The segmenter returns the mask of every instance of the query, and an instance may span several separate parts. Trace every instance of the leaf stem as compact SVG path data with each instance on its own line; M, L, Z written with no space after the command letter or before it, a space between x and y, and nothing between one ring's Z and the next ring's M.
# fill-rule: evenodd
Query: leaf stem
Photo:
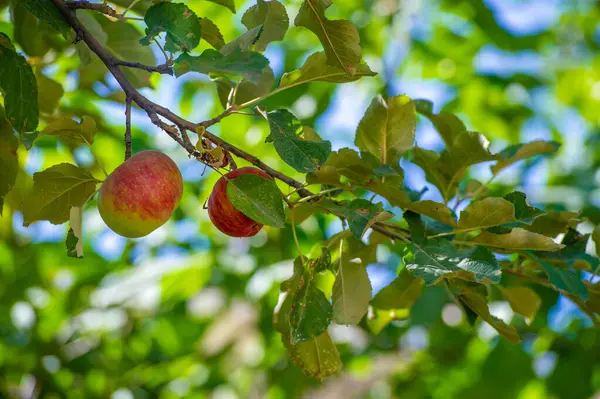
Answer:
M316 198L323 196L328 193L340 190L340 188L334 188L330 189L324 190L318 193L304 197L299 200L294 203L298 204L309 201Z
M298 253L303 263L307 260L306 259L301 249L298 238L296 230L295 216L295 212L294 208L290 208L292 225L292 230L293 236Z

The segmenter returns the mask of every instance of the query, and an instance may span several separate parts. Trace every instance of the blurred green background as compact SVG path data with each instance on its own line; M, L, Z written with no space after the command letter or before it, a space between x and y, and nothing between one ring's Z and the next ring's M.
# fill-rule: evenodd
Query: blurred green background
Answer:
M19 148L20 172L17 185L5 202L0 232L0 397L19 398L299 398L548 398L575 399L600 398L600 333L572 302L549 289L534 287L544 301L536 319L524 321L503 301L491 302L492 314L517 324L524 340L516 346L507 342L485 323L472 330L443 287L428 287L405 320L395 321L375 337L360 327L333 326L330 331L344 362L343 372L322 382L304 376L290 361L271 320L279 297L279 283L290 275L296 251L290 229L266 229L251 239L229 239L212 227L203 206L218 175L192 159L138 110L133 113L133 151L157 147L177 161L187 185L179 208L167 224L143 239L128 240L111 232L103 223L92 200L84 214L85 259L67 258L64 240L67 227L40 221L24 229L19 206L32 182L32 174L62 161L90 167L99 178L102 173L88 148L70 149L48 136L38 141L30 151ZM519 187L537 207L584 212L580 232L589 233L600 220L600 113L600 3L589 0L336 0L327 16L348 19L359 28L365 60L380 76L342 85L322 83L301 86L270 98L268 108L287 107L337 149L353 145L355 128L374 94L405 95L433 100L436 112L443 109L459 114L469 128L487 134L494 152L514 143L542 139L562 142L558 156L509 167L492 185L499 196ZM76 47L43 26L16 1L0 0L0 32L6 33L35 66L41 88L40 105L47 121L57 108L65 115L93 115L99 128L93 148L109 172L123 161L124 98L116 83L97 60L80 67L86 48ZM214 82L193 73L178 79L136 71L130 76L146 96L193 121L205 120L222 111ZM264 141L269 131L265 121L234 114L213 129L220 136L289 175L301 179ZM322 48L313 33L292 27L283 42L271 44L266 52L276 76L301 66L308 55ZM112 49L154 65L163 62L161 52L136 47L144 22L112 23L88 14L83 21L113 34ZM227 42L245 30L239 16L254 3L237 1L238 14L210 2L189 0L188 7L218 24ZM304 251L340 230L340 221L317 214L300 225L299 236ZM367 267L375 291L392 281L401 258L392 247L379 246L376 263ZM439 200L440 196L418 167L403 159L407 185L416 190L429 187L423 198ZM416 141L422 148L441 149L443 143L429 122L420 120ZM492 175L485 164L472 169L471 176L484 182ZM300 6L300 0L284 1L292 21ZM135 8L141 11L152 2L143 0ZM129 0L113 1L126 6Z

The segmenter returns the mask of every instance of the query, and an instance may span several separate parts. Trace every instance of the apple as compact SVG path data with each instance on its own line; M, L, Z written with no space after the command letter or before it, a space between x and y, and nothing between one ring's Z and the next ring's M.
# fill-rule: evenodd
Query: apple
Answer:
M111 173L104 182L99 192L98 209L103 220L113 231L120 235L131 238L143 237L160 227L168 220L181 199L183 188L183 180L180 172L173 160L161 152L149 150L137 153L122 164Z
M227 185L230 180L245 174L251 174L258 175L264 178L272 179L268 174L260 169L249 167L242 167L234 170L226 174L219 179L215 185L208 201L208 210L209 216L212 222L220 231L229 236L234 237L250 237L255 235L262 229L263 225L253 220L234 207L227 195Z

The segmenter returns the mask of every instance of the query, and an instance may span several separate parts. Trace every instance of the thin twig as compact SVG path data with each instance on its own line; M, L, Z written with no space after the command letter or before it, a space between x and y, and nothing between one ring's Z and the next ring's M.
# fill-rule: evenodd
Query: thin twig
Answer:
M126 126L124 139L125 145L125 160L128 160L131 156L131 105L132 101L129 95L126 99L126 108L125 112L126 118Z
M119 59L115 59L116 65L140 69L150 72L155 72L163 74L173 75L173 70L172 66L166 63L156 66L150 66L142 64L138 62L131 62Z
M143 18L131 17L125 17L125 15L117 13L112 7L105 3L91 3L86 0L81 0L79 1L71 1L66 3L67 7L73 10L81 9L88 10L101 13L113 18L120 20L139 20L143 21Z

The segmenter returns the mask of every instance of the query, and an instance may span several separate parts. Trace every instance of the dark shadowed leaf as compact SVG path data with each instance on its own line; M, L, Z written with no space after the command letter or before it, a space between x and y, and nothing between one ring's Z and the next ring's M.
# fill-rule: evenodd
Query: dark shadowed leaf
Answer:
M526 196L524 193L516 191L508 194L504 198L513 204L515 211L515 217L520 221L524 223L530 223L538 216L543 214L544 212L537 208L530 206L527 201Z
M30 12L51 28L64 35L68 33L69 29L69 25L51 0L19 0L22 5Z
M344 205L339 205L329 200L324 201L322 205L337 215L345 218L349 225L349 229L356 238L361 238L369 227L375 223L387 220L394 216L392 214L383 210L381 204L374 204L367 200L363 199L356 199Z
M294 344L309 340L320 335L326 331L331 321L332 313L332 306L325 296L323 292L316 287L314 283L310 282L303 286L296 292L290 313L291 337L291 343Z
M18 54L6 34L0 33L0 88L4 97L4 102L6 118L13 128L19 132L29 132L33 131L37 128L39 115L38 108L38 91L36 78L30 66L24 57Z
M102 26L93 15L91 11L81 10L77 10L76 15L79 20L100 44L103 46L107 46L108 36ZM78 41L75 45L76 50L80 60L81 65L84 66L88 65L97 57L83 41ZM139 43L135 43L136 47Z
M570 212L566 211L558 212L549 211L548 213L539 216L534 219L530 226L525 226L526 229L533 232L545 235L549 237L555 237L560 234L566 232L569 227L574 228L583 221L577 217L581 214L578 212Z
M382 96L374 98L358 126L356 133L355 144L361 150L370 153L379 158L381 164L396 165L404 153L412 148L415 138L416 124L417 123L415 105L408 96L389 97L386 101Z
M465 271L473 273L477 281L482 281L486 279L491 282L498 283L501 277L500 267L492 254L484 248L480 247L475 248L471 253L465 254L460 254L454 246L446 240L438 239L428 240L424 245L409 244L408 248L410 252L405 258L406 268L413 273L413 275L424 279L427 284L433 284L441 277L447 274L461 272Z
M144 20L147 26L146 31L146 36L139 42L144 45L150 45L153 39L161 33L166 32L166 37L165 50L172 52L188 52L195 48L199 43L202 36L202 31L201 22L194 12L189 9L186 5L179 3L160 2L149 8L144 17Z
M550 264L540 259L539 257L532 253L528 253L531 258L545 270L549 278L549 280L557 289L562 290L577 296L584 300L584 301L588 299L589 293L578 272L557 267Z
M227 195L234 207L256 222L273 227L282 228L285 224L285 217L281 193L273 181L257 175L247 174L229 180L227 186Z
M34 174L34 185L23 205L24 227L38 220L47 220L54 224L61 224L69 220L71 207L82 207L96 190L96 185L101 182L93 177L89 171L68 163L63 163L51 167L43 171Z
M303 134L304 129L301 123L293 114L286 110L277 110L272 112L268 113L268 120L270 128L270 134L267 139L268 143L272 141L279 156L289 165L301 173L313 172L319 169L325 162L331 153L331 143L328 141L312 141L304 140L299 137Z
M279 41L283 39L289 26L289 19L284 5L278 1L274 0L271 1L257 0L257 3L248 9L244 14L242 18L242 22L249 30L262 25L263 31L259 39L255 44L255 50L263 52L270 42Z
M360 261L348 259L348 253L341 253L336 278L332 290L333 320L338 324L353 325L359 323L362 318L367 312L372 293L372 287L365 267Z
M0 217L2 213L4 198L12 188L15 183L19 168L17 153L18 145L18 140L14 134L13 130L5 117L4 110L0 105Z
M362 56L362 52L358 30L351 22L343 20L329 20L325 15L326 10L332 5L332 0L304 0L299 12L295 20L295 25L305 27L315 33L323 45L327 59L328 65L336 65L341 67L351 74L356 70L356 66L360 63Z
M258 53L249 51L235 50L227 55L222 55L218 50L208 49L203 52L200 56L191 56L187 54L180 55L175 62L174 69L176 76L180 76L191 71L207 74L211 74L239 75L253 82L259 81L265 68L268 66L269 62L264 56Z

